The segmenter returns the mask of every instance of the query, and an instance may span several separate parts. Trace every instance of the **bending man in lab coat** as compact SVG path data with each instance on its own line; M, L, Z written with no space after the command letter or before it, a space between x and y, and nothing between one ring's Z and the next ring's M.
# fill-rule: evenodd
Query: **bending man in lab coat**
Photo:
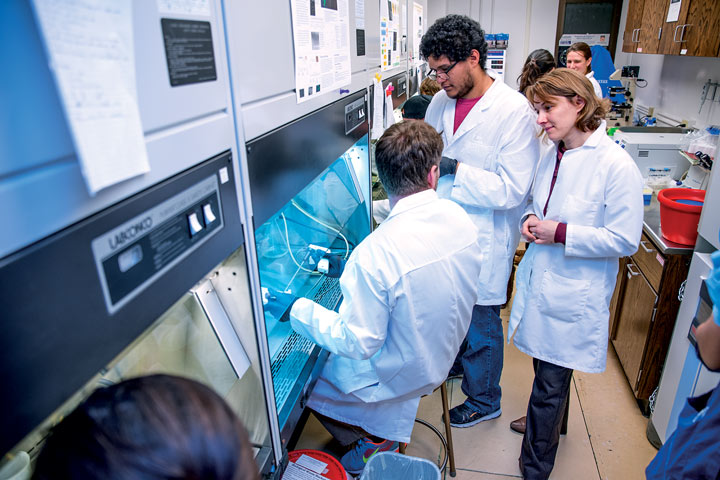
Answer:
M353 251L339 280L344 297L337 314L305 298L289 298L284 294L273 291L266 308L279 319L290 303L289 316L293 329L330 351L330 356L308 402L321 421L340 443L355 446L340 459L346 470L354 474L360 473L369 458L378 451L398 450L398 442L409 442L421 396L430 393L443 382L467 331L474 302L482 255L476 229L467 214L456 203L438 198L436 191L443 142L435 130L423 122L403 122L390 127L377 142L375 155L378 173L390 199L391 209L388 218Z
M537 121L553 144L540 161L530 200L521 222L516 226L530 245L516 272L516 290L507 335L519 350L533 357L535 377L527 410L526 426L520 457L520 468L525 479L546 480L553 468L573 370L596 374L605 370L608 341L609 303L615 287L619 257L632 255L638 248L643 224L642 177L633 159L607 136L602 125L610 102L596 97L588 79L576 71L560 68L544 75L525 91L538 113Z
M516 227L529 191L539 156L538 128L535 124L536 115L524 96L497 79L495 73L485 69L487 46L483 31L478 23L465 16L449 15L436 21L422 38L420 51L431 67L430 77L435 77L443 89L435 95L426 113L425 121L441 133L445 146L441 163L438 196L452 200L464 208L477 227L485 261L476 282L478 296L466 340L450 374L463 374L462 390L468 396L464 403L452 409L450 414L451 426L468 427L501 415L501 395L500 380L503 362L503 331L499 312L506 299L507 287L519 235Z

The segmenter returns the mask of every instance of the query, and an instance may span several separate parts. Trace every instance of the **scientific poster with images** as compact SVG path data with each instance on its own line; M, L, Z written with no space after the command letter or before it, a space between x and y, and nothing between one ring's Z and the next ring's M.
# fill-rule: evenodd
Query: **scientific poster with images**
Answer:
M398 0L380 0L381 13L380 17L381 21L380 41L381 39L381 72L395 67L400 66L400 52L402 39L400 30L401 22L401 14L398 5Z
M300 103L349 85L351 80L349 13L348 0L291 0L291 6L295 61L296 93L297 102Z
M422 63L420 56L419 48L424 31L424 21L423 6L417 3L413 3L413 15L411 49L411 59L414 65Z

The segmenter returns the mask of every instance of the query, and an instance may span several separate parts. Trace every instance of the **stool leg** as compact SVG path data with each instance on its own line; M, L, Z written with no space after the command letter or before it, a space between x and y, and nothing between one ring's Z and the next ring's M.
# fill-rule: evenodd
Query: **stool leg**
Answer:
M456 470L454 452L449 413L449 403L446 385L446 381L441 384L441 396L443 407L443 412L448 449L448 453L450 468L450 477L456 477Z

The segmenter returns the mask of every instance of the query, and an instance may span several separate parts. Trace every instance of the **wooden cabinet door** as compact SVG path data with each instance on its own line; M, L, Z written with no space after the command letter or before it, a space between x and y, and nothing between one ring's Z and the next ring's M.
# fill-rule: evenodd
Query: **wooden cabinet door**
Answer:
M641 28L639 34L639 42L636 48L636 53L648 53L655 54L659 53L659 47L662 30L667 15L667 11L670 0L645 0L643 10Z
M720 45L720 1L716 0L691 0L684 28L679 34L681 37L680 49L679 53L684 55L701 56L718 56Z
M658 53L665 54L679 55L683 44L681 41L683 33L683 27L686 23L688 13L692 0L682 0L678 20L674 22L666 22L669 7L669 3L666 7L663 20L662 33L658 48ZM693 2L697 4L698 0Z
M631 260L626 263L625 291L619 314L617 318L616 336L613 340L613 344L633 391L637 390L645 347L652 322L657 295L635 264Z
M626 21L626 25L623 37L622 51L628 53L634 53L637 45L639 33L641 26L643 14L643 7L646 0L630 0L628 7L628 13Z

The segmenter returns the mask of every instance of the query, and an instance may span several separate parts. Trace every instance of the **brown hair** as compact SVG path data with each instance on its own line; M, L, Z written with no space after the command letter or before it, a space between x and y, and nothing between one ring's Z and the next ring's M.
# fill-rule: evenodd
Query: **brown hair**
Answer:
M581 97L585 104L578 114L575 125L580 130L585 132L598 129L610 106L610 101L606 99L599 99L595 94L591 82L584 76L578 72L567 68L559 68L542 76L532 85L528 87L525 93L530 103L537 103L541 102L554 103L551 97L564 97L571 101Z
M526 60L521 73L518 78L519 90L522 93L542 75L556 68L555 60L552 54L548 51L544 49L537 49L530 53Z
M259 478L249 439L243 425L224 400L208 387L193 380L169 375L153 375L130 379L109 387L98 389L53 430L38 458L33 479L101 478L111 480L149 480L210 478L221 480L255 480Z
M397 196L406 196L428 189L427 176L433 166L439 164L443 148L442 138L433 127L422 121L396 123L388 128L376 143L375 154L375 160L380 180L388 193Z
M582 54L585 60L592 59L592 54L591 49L587 43L583 42L576 42L570 46L566 52L566 54L573 52L577 52ZM589 64L586 69L586 74L592 70L591 64Z
M420 94L434 96L437 92L441 90L441 88L438 82L427 76L421 83L419 91Z

